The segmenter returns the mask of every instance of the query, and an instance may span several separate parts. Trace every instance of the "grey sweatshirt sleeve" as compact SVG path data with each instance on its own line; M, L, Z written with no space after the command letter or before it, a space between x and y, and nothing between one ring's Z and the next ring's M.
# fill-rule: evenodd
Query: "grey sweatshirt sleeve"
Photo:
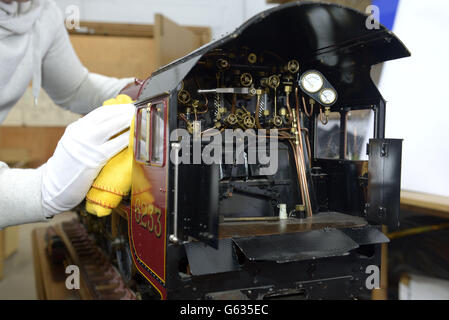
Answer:
M46 221L48 220L42 207L41 194L42 167L35 169L11 169L4 163L0 161L0 229L9 226L27 223Z
M68 110L82 114L86 114L102 104L106 100L114 97L128 84L133 82L133 78L120 79L108 77L93 73L89 73L87 69L82 65L71 44L63 22L63 16L59 9L55 8L55 16L56 25L55 36L51 46L43 58L42 67L42 86L56 104ZM107 54L107 52L99 52L98 54Z

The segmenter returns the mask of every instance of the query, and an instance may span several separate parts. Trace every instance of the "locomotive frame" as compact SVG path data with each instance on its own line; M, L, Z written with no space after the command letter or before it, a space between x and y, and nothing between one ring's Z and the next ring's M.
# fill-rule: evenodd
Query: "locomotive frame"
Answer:
M129 253L139 276L134 276L138 288L145 296L164 299L311 299L368 298L370 291L366 284L368 266L380 266L380 246L389 240L380 230L380 225L388 225L391 230L398 227L401 155L402 140L385 138L385 101L370 77L371 66L381 62L409 56L409 52L395 35L382 26L377 30L368 30L365 24L366 17L359 12L339 5L301 2L283 5L258 14L232 33L156 71L142 84L127 93L137 100L132 188L131 195L113 215L125 217L129 242ZM338 93L338 102L325 108L327 117L339 114L338 152L333 159L317 157L319 122L323 123L322 105L307 117L306 98L290 109L298 110L297 120L292 120L293 113L283 113L283 122L306 128L307 133L296 133L302 143L307 185L296 180L292 150L287 143L280 142L280 169L282 176L262 177L257 170L233 166L225 170L220 164L179 165L169 160L171 152L179 153L180 141L170 141L170 132L181 127L191 130L198 118L198 101L204 97L207 107L207 90L215 87L210 79L213 72L230 75L214 91L215 97L221 98L220 106L248 109L248 115L262 122L257 97L263 94L258 81L246 91L227 85L246 68L263 84L271 73L263 63L257 68L254 63L242 64L235 60L241 56L258 56L253 52L274 52L275 58L265 60L280 78L279 88L285 88L286 98L279 99L276 85L271 97L267 105L288 104L300 75L311 70L318 70ZM368 160L347 159L347 115L354 110L371 110L373 129L367 148ZM178 96L190 82L198 86L188 94L199 97L195 103L188 104ZM200 118L203 124L212 123L231 126L229 121L221 120L215 116ZM299 61L298 71L293 72L274 60ZM281 203L291 209L287 219L280 219L275 209ZM302 188L306 188L310 194L309 205L295 206L301 197ZM233 89L233 102L219 95L219 88ZM228 58L229 69L221 70L215 55ZM269 116L278 116L275 110L263 121L265 128L276 126ZM185 119L189 109L194 109L195 120ZM230 172L229 180L225 180L223 171ZM318 102L310 100L309 107ZM307 97L307 91L298 96Z

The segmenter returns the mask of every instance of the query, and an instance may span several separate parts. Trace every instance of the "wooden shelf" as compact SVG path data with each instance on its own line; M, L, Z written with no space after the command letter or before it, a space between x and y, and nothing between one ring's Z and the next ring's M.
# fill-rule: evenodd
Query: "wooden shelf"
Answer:
M325 2L334 3L344 5L360 11L365 12L366 7L371 4L371 0L325 0ZM290 2L296 2L299 0L267 0L265 1L269 4L284 4ZM322 0L306 0L309 1L324 1Z
M65 272L65 265L57 265L52 263L47 253L45 237L47 228L38 228L33 230L32 235L32 247L37 295L39 300L88 300L92 299L90 293L82 276L80 279L80 290L68 290L65 283L67 275ZM70 245L64 232L63 232L60 224L53 226L56 232L63 240L69 252L74 249ZM67 260L67 264L73 264L77 265L78 264Z
M401 192L401 209L407 211L421 212L445 218L449 218L449 197L447 197L436 195L403 190Z

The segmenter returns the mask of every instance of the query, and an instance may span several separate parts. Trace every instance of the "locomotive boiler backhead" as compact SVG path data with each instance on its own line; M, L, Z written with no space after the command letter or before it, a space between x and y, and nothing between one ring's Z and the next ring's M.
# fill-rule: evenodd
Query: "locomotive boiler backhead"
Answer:
M370 289L366 284L368 266L380 266L380 245L389 241L379 227L386 224L392 229L398 226L402 140L385 138L385 101L371 78L372 66L385 61L410 56L408 50L394 34L381 25L371 29L366 25L367 15L336 4L298 2L282 5L260 13L229 34L157 70L135 91L136 109L131 199L121 205L122 215L126 221L129 244L128 256L136 271L134 275L143 295L166 299L202 299L347 298L366 298Z

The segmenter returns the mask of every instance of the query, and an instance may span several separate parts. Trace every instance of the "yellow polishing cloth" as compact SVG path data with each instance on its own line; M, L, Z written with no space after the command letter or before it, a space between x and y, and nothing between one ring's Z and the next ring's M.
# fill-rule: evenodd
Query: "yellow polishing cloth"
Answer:
M117 208L123 197L129 194L131 187L131 182L133 155L133 144L134 118L130 128L130 139L128 147L110 159L102 169L92 185L86 197L86 211L92 214L101 217L111 214L113 208ZM121 94L114 99L110 99L104 102L102 106L112 105L132 103L133 101L129 96Z

